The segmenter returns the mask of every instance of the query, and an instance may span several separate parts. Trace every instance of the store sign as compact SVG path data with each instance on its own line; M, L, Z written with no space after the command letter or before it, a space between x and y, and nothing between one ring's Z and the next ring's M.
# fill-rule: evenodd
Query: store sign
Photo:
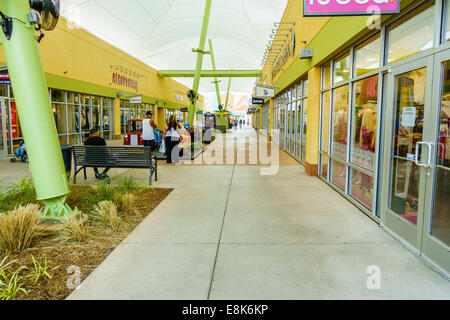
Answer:
M180 108L180 111L183 112L188 112L188 108Z
M138 89L138 81L134 80L135 79L128 78L116 72L115 71L112 75L112 82L115 84L123 86L134 89Z
M274 98L275 96L275 90L274 88L270 88L258 86L256 88L255 97L258 98L265 99L270 98Z
M142 99L142 95L138 95L140 96L136 96L130 97L129 102L131 104L142 104L143 100Z
M392 14L400 12L400 0L304 0L303 11L304 9L304 16L328 16L351 15L362 15L385 14Z
M286 62L288 58L294 55L295 51L296 41L295 37L295 33L292 33L291 41L290 42L287 46L282 49L281 55L277 60L272 70L272 80L278 72L279 72Z
M0 70L0 85L10 85L11 83L9 74L8 69L3 69L5 70Z
M313 56L313 48L305 48L300 50L300 59L311 59Z
M252 104L255 105L260 105L264 104L264 102L265 100L260 98L252 97Z

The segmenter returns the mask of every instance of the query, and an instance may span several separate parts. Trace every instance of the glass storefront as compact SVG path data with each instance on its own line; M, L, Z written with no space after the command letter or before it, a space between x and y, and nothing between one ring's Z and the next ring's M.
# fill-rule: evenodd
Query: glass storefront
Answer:
M51 106L57 130L59 140L61 144L75 144L82 143L89 135L89 131L93 128L99 129L101 135L106 139L113 139L113 118L112 99L103 97L87 95L59 90L53 89L49 89L49 94L51 101ZM6 156L13 153L23 139L23 137L12 88L7 85L0 85L0 128L0 156Z
M334 185L369 210L374 213L374 180L376 168L377 133L377 118L379 105L378 96L379 77L378 70L380 63L382 47L380 33L377 33L334 60L322 67L320 155L319 175Z
M432 235L437 238L448 246L450 246L450 185L450 61L445 61L442 66L443 78L441 88L441 108L439 113L440 117L438 132L437 155L437 163L435 177L434 193L435 195L433 205L432 229L431 231Z
M322 68L320 151L319 175L332 183L375 215L379 215L374 204L378 143L377 129L380 121L380 109L383 102L379 100L382 75L387 71L383 69L393 63L433 47L436 21L434 1L429 1L418 10L414 10L389 25L384 27L384 32L377 32L326 64ZM414 86L423 87L425 82L421 79L415 79ZM404 165L398 161L399 174L405 171ZM415 150L402 149L405 157ZM403 82L404 90L407 96L408 84ZM403 105L414 103L414 101L402 101ZM420 87L413 91L420 96ZM413 211L411 203L409 207Z
M113 139L114 134L112 128L113 115L112 99L110 98L76 93L52 89L49 89L50 93L52 109L59 138L61 144L73 144L82 143L90 134L90 130L94 128L98 129L102 137L106 139Z
M154 114L154 105L145 103L139 104L132 104L127 100L120 100L120 114L121 134L123 135L126 133L128 120L133 119L142 119L146 117L146 113L150 110Z
M170 116L173 115L174 115L177 121L183 121L183 114L180 110L174 109L165 109L166 121L167 123L168 121Z
M279 138L280 146L303 164L305 163L306 157L307 125L307 107L308 85L308 80L305 79L281 93L275 98L274 109L274 118L273 128L279 130Z
M449 33L450 1L425 1L397 19L390 21L384 26L322 66L321 75L321 110L319 152L319 177L328 183L368 214L381 220L384 226L415 247L421 254L448 272L450 268L450 179L450 54Z

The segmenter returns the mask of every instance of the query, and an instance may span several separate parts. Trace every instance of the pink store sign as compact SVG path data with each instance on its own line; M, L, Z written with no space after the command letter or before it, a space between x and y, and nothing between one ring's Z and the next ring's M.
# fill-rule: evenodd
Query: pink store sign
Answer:
M362 15L385 14L390 14L399 13L400 9L400 0L304 0L304 16L328 16L351 15Z

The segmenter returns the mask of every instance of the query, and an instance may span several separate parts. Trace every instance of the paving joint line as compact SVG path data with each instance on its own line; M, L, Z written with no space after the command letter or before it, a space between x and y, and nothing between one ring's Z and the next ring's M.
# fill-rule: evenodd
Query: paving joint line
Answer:
M232 185L236 165L234 165L233 168L229 185L227 193L227 197L222 220L219 238L218 240L214 262L212 271L211 276L209 288L207 298L206 300L210 300L210 296L212 288L217 261L218 256L221 242L226 214L228 206L229 198Z

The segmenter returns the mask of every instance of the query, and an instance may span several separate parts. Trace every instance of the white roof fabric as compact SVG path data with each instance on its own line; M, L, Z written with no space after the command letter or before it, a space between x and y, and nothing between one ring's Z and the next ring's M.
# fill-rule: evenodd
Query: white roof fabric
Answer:
M195 70L196 56L191 48L198 48L205 4L205 0L61 0L61 15L93 34L119 48L158 70ZM288 0L213 0L207 39L212 38L217 69L261 69L261 60L271 32L275 28L273 23L280 21ZM237 92L250 93L255 83L255 78L233 78L231 91ZM200 80L200 93L209 96L208 92L214 92L215 88L209 77ZM204 55L203 70L212 70L210 55ZM175 79L191 88L194 80L190 78ZM228 79L221 79L220 90L224 92L227 90ZM208 41L204 49L208 50Z

